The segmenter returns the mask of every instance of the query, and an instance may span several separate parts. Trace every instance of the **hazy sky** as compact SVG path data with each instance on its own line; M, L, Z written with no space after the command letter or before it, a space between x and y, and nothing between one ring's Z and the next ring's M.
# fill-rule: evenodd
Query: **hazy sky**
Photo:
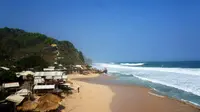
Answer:
M43 33L60 40L69 40L79 49L83 51L86 56L90 57L94 60L99 62L106 61L131 61L178 60L200 60L200 0L136 0L138 1L130 0L1 0L0 5L0 27L5 27L5 26L23 29L27 31Z

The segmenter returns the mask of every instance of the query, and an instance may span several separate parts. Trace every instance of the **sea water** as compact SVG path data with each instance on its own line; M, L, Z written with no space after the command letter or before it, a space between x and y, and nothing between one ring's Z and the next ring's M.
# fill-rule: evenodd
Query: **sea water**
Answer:
M117 80L125 83L134 84L147 87L152 89L156 91L160 94L164 95L184 101L186 101L192 103L192 104L200 106L200 61L180 61L178 62L134 62L112 63L97 63L93 64L93 66L100 69L107 68L110 75L118 76L117 77L116 81Z

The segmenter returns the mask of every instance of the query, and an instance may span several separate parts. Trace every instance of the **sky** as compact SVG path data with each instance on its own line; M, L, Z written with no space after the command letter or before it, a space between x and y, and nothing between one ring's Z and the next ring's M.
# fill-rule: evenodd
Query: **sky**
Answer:
M134 61L159 61L192 60L200 60L200 0L1 0L0 7L0 27L8 27L24 29L24 30L32 32L39 32L60 40L69 40L80 50L88 57L89 57L95 62L111 62Z

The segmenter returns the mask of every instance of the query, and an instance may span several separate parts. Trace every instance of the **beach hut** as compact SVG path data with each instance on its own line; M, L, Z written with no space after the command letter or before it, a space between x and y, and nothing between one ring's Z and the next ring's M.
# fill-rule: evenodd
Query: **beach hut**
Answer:
M34 75L35 73L31 71L24 71L16 73L18 76L25 76L30 75Z
M33 89L35 93L52 93L55 88L55 85L35 85Z
M55 69L55 67L54 66L50 66L47 68L43 68L43 71L54 71Z
M13 102L17 105L19 105L24 99L24 97L19 95L11 95L7 97L6 100L12 102Z
M44 84L45 82L44 78L40 77L35 77L34 79L34 83L35 85L40 84Z
M14 94L22 96L27 96L31 94L31 91L30 91L26 89L22 89L18 91Z
M83 69L81 65L75 65L76 69L77 68Z
M35 73L31 71L24 71L16 73L17 78L18 77L22 76L24 80L27 80L28 78L28 76L33 76Z
M17 82L14 82L10 83L4 83L3 82L2 87L7 89L8 88L18 88L19 87L19 83Z
M34 76L34 83L35 85L42 84L59 84L64 83L67 78L68 78L67 76L64 72L58 71L49 71L47 72L36 72Z
M9 71L7 70L10 70L10 68L4 67L0 67L1 69Z
M65 73L60 71L49 71L47 72L36 72L34 76L35 77L48 76L60 76L65 75Z
M14 93L18 90L20 85L19 84L18 82L13 82L9 83L3 83L2 85L3 91L7 91L9 94L13 94Z

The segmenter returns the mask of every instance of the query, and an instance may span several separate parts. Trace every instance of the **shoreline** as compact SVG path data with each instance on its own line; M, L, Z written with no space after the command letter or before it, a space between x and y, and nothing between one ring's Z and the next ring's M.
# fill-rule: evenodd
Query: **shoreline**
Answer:
M94 80L96 81L89 82L92 83L105 85L109 86L107 85L112 85L125 86L129 86L142 88L147 89L149 94L159 97L164 97L171 100L177 101L184 104L188 105L196 109L200 110L200 106L194 104L188 101L185 101L178 99L165 95L158 94L160 93L158 92L157 91L152 89L152 88L145 87L140 85L128 84L124 84L114 83L116 84L111 83L107 83L100 81L101 82ZM104 80L105 79L112 79L117 78L115 76L111 76L103 74L98 76L103 76L104 77L105 76L105 78L102 79ZM89 81L83 80L81 81L85 81L87 82ZM96 78L98 78L97 76Z
M108 82L113 78L115 77L110 77L106 75L89 75L85 76L81 75L73 75L72 81L78 81L86 83L93 85L98 85L106 87L108 87L113 93L109 98L111 97L111 101L109 105L108 101L107 103L112 111L113 112L118 112L123 111L127 112L138 111L160 112L187 112L200 112L200 108L197 106L190 103L186 102L173 98L167 96L163 96L158 94L153 90L151 88L147 88L142 86L132 85L115 84ZM105 93L107 94L106 90L107 91L110 91L106 89ZM106 112L110 112L108 109ZM73 111L71 112L75 112L77 111Z

